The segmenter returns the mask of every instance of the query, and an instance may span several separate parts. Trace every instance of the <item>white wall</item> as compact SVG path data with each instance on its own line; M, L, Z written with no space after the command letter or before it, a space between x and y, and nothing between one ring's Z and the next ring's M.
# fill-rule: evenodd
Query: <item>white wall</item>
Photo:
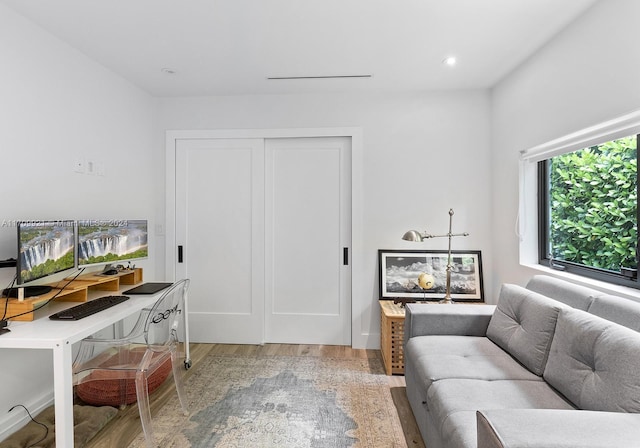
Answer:
M142 218L155 219L156 190L162 192L162 177L158 182L152 160L156 100L59 41L5 7L0 5L0 134L0 223L5 222L5 226L0 228L0 260L16 256L16 230L11 221L21 219L127 219ZM2 350L0 366L0 440L12 430L14 424L25 415L23 410L6 413L14 404L24 404L34 413L53 398L51 355L37 351ZM103 164L105 176L94 176L73 173L73 162L79 157ZM0 269L0 286L8 285L15 272L13 268ZM145 276L153 278L157 262L151 260L141 264L145 269ZM150 251L154 250L155 243L152 235Z
M546 46L492 90L492 165L495 171L492 187L493 201L493 286L506 282L523 284L535 271L518 265L518 242L514 229L518 205L518 151L525 149L619 116L640 108L640 51L637 34L637 19L640 15L640 3L636 0L604 0L599 2ZM528 219L535 219L535 211L528 212ZM529 223L526 231L533 231L533 225Z
M436 233L446 233L448 228L448 209L455 208L454 231L471 233L468 238L454 240L453 249L482 249L485 272L491 272L490 213L489 101L487 92L469 91L464 92L441 93L297 95L279 95L162 99L160 104L159 128L170 130L353 127L360 127L363 132L363 186L360 199L363 211L363 266L353 266L363 283L362 296L352 298L355 319L361 329L358 337L353 342L355 347L379 348L379 321L377 249L446 249L446 239L432 240L421 245L402 241L401 237L406 230L415 228ZM490 280L485 286L490 302L492 287Z

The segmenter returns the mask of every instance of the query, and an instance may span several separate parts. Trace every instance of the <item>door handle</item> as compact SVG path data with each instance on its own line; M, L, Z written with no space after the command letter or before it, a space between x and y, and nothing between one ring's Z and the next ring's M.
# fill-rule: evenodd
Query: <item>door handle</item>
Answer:
M178 263L183 263L183 247L184 246L180 245L178 247Z
M348 247L344 247L343 250L343 265L345 265L345 266L349 264L349 260Z

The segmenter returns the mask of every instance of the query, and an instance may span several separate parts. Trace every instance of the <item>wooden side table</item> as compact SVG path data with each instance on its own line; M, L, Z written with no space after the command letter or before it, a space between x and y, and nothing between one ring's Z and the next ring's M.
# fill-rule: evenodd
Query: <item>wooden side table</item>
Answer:
M387 375L399 374L404 375L404 359L403 348L405 309L398 304L394 304L393 300L380 300L381 314L381 351L383 362Z

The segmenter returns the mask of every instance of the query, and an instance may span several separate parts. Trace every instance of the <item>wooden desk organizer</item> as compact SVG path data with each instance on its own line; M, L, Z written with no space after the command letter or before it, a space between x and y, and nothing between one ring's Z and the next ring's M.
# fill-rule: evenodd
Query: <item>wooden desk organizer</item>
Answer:
M34 311L42 304L55 297L55 301L84 302L88 301L88 290L113 291L119 291L121 285L134 285L142 282L143 276L142 267L122 271L115 275L107 276L91 273L80 276L69 283L71 277L48 285L53 288L49 293L39 296L30 297L20 301L16 298L0 298L0 309L4 311L5 303L8 299L7 312L8 320L23 321L32 321L34 317Z

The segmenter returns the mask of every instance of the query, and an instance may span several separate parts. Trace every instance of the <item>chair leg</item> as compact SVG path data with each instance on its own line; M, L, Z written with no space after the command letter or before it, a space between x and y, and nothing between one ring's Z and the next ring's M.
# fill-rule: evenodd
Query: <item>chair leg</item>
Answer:
M151 420L150 404L148 390L148 383L146 373L145 371L138 371L136 374L136 391L138 406L142 427L145 437L147 448L156 448Z
M188 410L182 377L182 370L180 367L177 355L177 353L174 349L171 353L171 359L173 376L177 393L184 415L188 415Z

